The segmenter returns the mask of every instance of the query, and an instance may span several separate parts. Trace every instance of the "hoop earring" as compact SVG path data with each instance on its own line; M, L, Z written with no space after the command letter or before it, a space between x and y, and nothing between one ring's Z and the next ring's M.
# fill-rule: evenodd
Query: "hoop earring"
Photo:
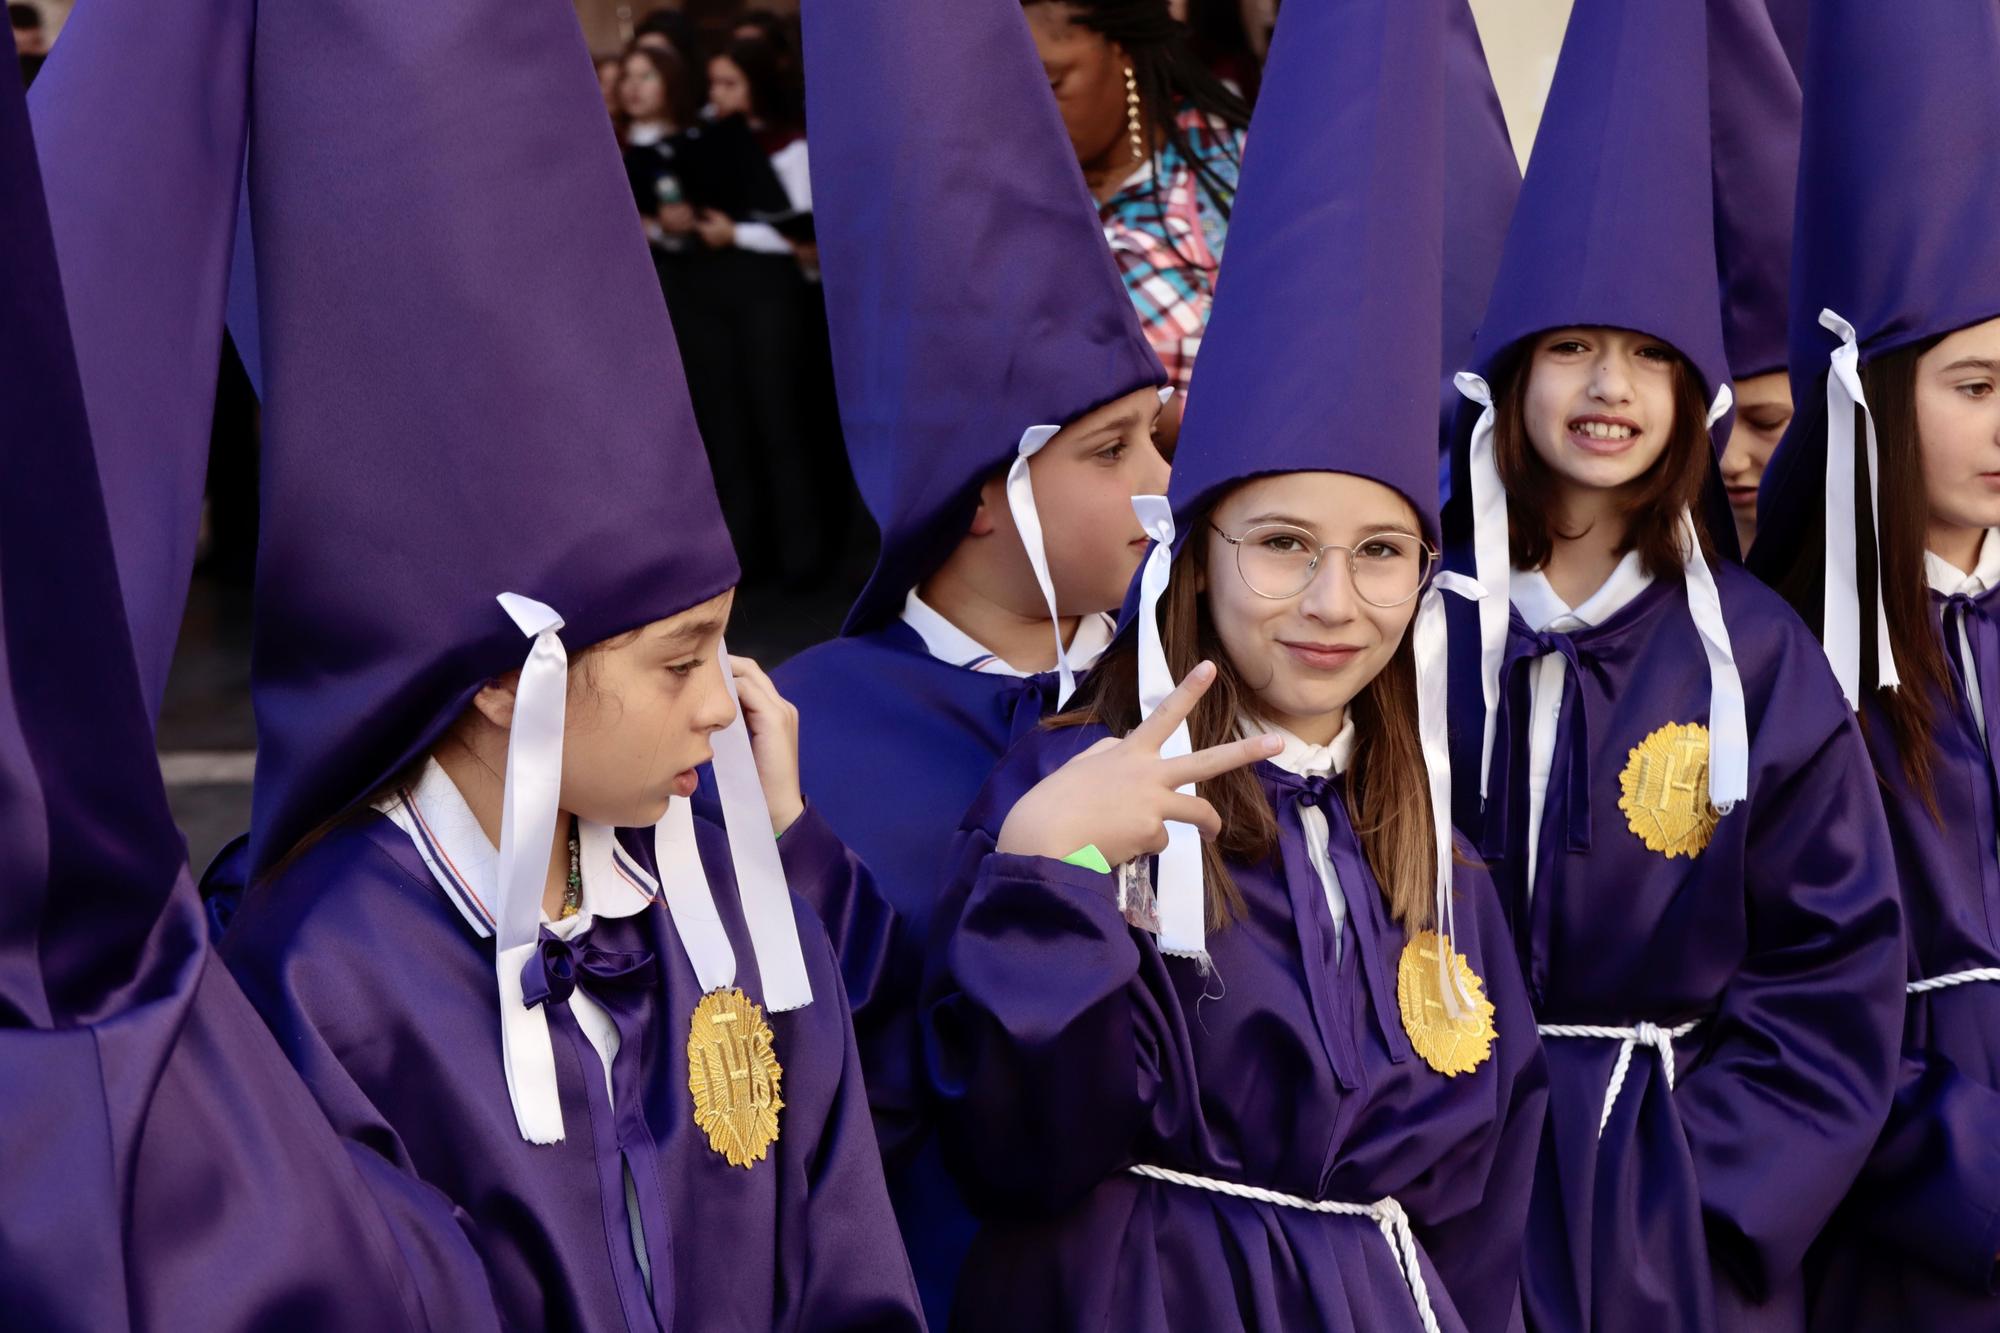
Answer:
M1128 63L1124 69L1127 122L1132 158L1135 163L1145 161L1148 155L1146 151L1141 99L1138 88L1135 68Z

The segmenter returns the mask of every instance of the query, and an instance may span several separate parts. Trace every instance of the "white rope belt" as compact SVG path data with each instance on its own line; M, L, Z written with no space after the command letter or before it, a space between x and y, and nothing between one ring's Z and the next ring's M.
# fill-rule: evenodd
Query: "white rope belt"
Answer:
M1976 982L2000 982L2000 968L1982 967L1909 983L1907 987L1908 994L1917 995Z
M1372 1204L1308 1199L1255 1186L1220 1180L1144 1164L1128 1167L1129 1172L1137 1176L1282 1207L1317 1213L1362 1217L1373 1221L1388 1243L1409 1288L1425 1333L1441 1333L1418 1257L1418 1247L1406 1213L1396 1199L1386 1197Z
M1668 1029L1645 1022L1629 1027L1586 1025L1539 1025L1537 1031L1544 1038L1588 1039L1618 1041L1621 1045L1609 1082L1600 1118L1598 1133L1601 1138L1627 1077L1634 1052L1640 1046L1647 1046L1659 1053L1668 1089L1673 1089L1677 1071L1672 1041L1689 1035L1699 1024L1696 1020Z

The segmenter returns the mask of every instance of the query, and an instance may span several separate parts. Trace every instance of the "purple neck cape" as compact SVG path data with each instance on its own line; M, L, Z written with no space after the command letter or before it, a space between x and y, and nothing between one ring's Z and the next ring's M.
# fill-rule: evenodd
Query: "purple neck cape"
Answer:
M494 598L511 591L553 607L574 651L721 594L738 576L643 238L631 225L629 193L573 12L559 0L477 3L437 9L367 0L269 0L258 10L256 61L285 75L256 82L249 173L267 412L253 672L260 745L251 850L254 875L428 749L485 681L520 668L529 643ZM469 98L487 109L475 117L452 110Z
M1711 129L1717 253L1720 267L1725 342L1731 375L1738 380L1786 368L1786 290L1791 256L1791 205L1797 177L1801 110L1799 85L1774 28L1765 0L1708 0Z
M1016 0L809 0L803 9L817 217L842 425L858 485L882 533L879 562L847 618L844 633L864 632L896 618L907 592L931 573L965 534L981 483L1015 458L1029 427L1063 424L1115 398L1167 378L1138 327Z

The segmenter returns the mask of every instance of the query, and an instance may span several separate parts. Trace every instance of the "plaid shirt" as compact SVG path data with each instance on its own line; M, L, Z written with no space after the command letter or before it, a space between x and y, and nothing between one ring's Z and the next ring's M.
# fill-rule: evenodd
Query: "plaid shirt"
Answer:
M1197 177L1194 164L1170 142L1100 206L1101 223L1146 336L1178 390L1186 391L1211 304L1216 274L1223 252L1227 221ZM1177 124L1197 157L1218 178L1233 200L1240 168L1244 135L1190 107L1180 113Z

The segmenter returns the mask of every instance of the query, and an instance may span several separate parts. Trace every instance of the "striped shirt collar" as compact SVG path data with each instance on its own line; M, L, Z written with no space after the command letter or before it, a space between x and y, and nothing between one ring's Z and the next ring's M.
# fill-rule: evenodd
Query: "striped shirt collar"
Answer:
M377 804L377 808L410 838L436 881L476 935L485 938L493 934L493 907L496 900L498 853L446 771L433 759L427 759L418 780ZM659 883L630 856L609 827L579 819L579 865L582 876L582 910L576 919L629 917L659 900Z
M936 659L975 672L1025 678L1038 673L1017 669L996 655L925 603L914 589L908 593L900 618L921 637L927 651ZM1105 612L1081 617L1068 648L1070 665L1079 673L1090 667L1110 644L1116 628L1115 618Z

